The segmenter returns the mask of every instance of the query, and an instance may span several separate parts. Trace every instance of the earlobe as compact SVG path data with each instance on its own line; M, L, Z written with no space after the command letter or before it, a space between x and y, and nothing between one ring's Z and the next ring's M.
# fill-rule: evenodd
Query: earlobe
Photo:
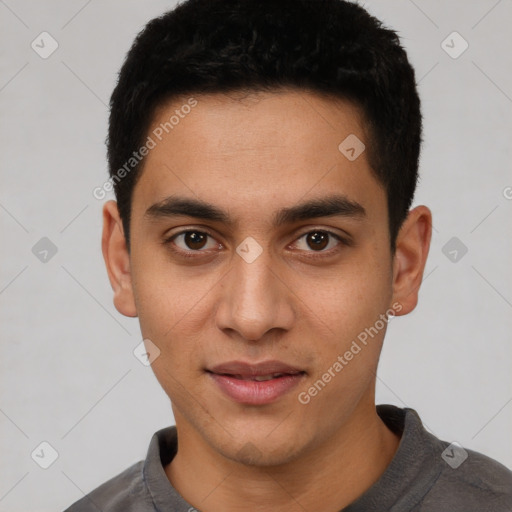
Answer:
M425 206L419 206L410 211L399 232L396 243L396 249L393 262L393 302L398 302L403 306L398 315L404 315L412 311L417 305L419 290L422 280L430 245L432 229L432 216L430 210Z
M118 210L116 202L112 200L104 204L103 209L103 220L102 251L108 275L114 294L114 304L117 310L122 314L129 317L136 317L137 313L135 303L131 275L130 258L126 243L122 222Z

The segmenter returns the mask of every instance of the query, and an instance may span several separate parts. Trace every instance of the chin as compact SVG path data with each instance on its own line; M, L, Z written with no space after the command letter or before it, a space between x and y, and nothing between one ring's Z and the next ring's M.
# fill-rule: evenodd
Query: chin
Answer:
M300 441L297 436L286 433L269 437L266 433L266 429L254 434L246 433L237 439L236 436L224 438L221 443L216 443L215 440L210 440L212 447L226 458L238 463L248 466L254 466L267 467L284 465L293 461L300 456L302 451Z

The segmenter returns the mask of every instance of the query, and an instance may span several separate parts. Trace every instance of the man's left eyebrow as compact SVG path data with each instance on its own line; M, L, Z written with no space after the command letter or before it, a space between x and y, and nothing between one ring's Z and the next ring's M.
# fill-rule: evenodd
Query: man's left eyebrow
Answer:
M285 224L291 224L300 221L323 217L332 217L337 216L359 218L361 219L366 217L366 210L360 203L350 200L342 195L333 195L322 198L314 199L291 207L285 208L276 213L273 224L279 226Z
M357 218L361 219L366 217L366 210L362 205L355 201L350 200L342 195L332 195L326 197L314 199L293 206L280 209L274 216L273 223L275 227L315 218L336 216ZM185 216L232 225L236 224L235 220L230 217L229 213L207 202L192 198L172 196L152 205L146 210L145 216L156 219L177 216Z

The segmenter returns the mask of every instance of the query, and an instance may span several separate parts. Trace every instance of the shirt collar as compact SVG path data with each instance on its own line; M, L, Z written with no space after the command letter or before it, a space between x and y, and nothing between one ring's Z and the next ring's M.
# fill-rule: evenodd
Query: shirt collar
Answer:
M143 479L156 508L157 512L167 512L171 510L178 512L186 512L190 510L194 510L173 487L167 477L164 468L174 457L177 451L177 434L176 427L172 426L157 431L153 436L150 443L143 469Z
M426 431L416 411L409 408L402 409L391 405L378 405L377 410L380 417L393 432L401 434L399 446L392 460L377 482L364 493L354 502L340 512L365 512L369 510L387 510L391 512L409 512L427 494L441 474L442 466L439 462L443 448L440 441L431 434Z

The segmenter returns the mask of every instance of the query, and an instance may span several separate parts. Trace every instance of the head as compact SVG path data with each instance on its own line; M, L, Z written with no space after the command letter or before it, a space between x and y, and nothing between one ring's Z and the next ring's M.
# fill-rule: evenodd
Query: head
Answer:
M415 307L430 240L430 212L423 206L409 212L416 184L421 137L420 107L413 71L396 34L355 4L338 0L305 1L188 0L161 17L151 21L137 37L124 63L112 97L108 144L109 165L117 201L105 204L103 249L118 311L128 316L139 316L142 335L161 351L151 366L171 400L178 428L192 432L228 458L254 463L254 445L262 464L281 464L308 452L373 406L375 373L389 315L405 314ZM234 372L232 361L254 364L275 361L290 366L292 390L264 403L232 398L217 375Z

